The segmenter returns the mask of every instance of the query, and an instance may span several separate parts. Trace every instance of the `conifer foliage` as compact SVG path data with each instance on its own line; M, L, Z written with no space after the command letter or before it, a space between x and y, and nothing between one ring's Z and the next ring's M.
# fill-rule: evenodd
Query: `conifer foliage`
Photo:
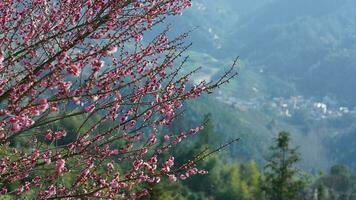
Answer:
M272 153L271 157L267 161L264 175L265 177L263 190L266 192L267 199L272 200L291 200L296 199L302 190L305 183L298 169L295 165L301 159L300 155L295 148L291 148L290 143L290 137L289 133L285 132L280 132L275 140L275 144L270 148Z

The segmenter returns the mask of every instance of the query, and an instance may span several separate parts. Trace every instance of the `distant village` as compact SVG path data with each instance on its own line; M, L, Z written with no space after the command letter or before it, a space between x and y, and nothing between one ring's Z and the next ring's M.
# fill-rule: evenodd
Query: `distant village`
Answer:
M228 97L220 95L215 98L243 112L247 111L251 109L255 110L258 109L271 109L277 112L280 116L290 118L297 112L303 111L309 117L316 120L328 119L335 118L339 118L345 116L351 116L356 117L356 108L350 108L345 106L341 106L337 101L332 99L333 98L326 97L319 101L315 99L308 99L302 96L292 96L288 98L284 97L275 97L270 99L264 98L256 98L249 100L245 100L233 97Z

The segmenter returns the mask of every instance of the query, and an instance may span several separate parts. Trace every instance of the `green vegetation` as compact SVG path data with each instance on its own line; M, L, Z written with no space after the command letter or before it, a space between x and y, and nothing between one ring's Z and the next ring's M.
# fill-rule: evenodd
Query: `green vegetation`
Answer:
M330 107L336 102L338 108L346 106L351 110L356 107L356 97L353 86L356 82L354 77L356 66L355 54L356 12L356 5L354 0L311 0L288 1L284 0L205 0L194 4L192 8L185 13L180 20L176 20L177 30L184 26L186 30L194 29L191 35L191 39L194 44L189 54L193 60L190 64L194 67L203 66L202 73L197 78L221 74L225 67L237 56L241 58L238 68L240 76L225 86L208 101L200 101L196 107L203 107L204 113L208 108L218 122L214 122L222 137L240 137L244 139L243 148L232 152L234 158L238 158L262 160L261 155L267 151L268 145L260 144L255 145L249 142L248 135L258 142L270 140L275 133L285 129L291 132L294 143L301 147L300 152L304 158L300 164L304 168L315 173L321 169L326 170L335 162L345 164L356 170L355 151L356 142L355 135L355 112L338 118L329 119L309 117L310 107L301 107L289 117L280 117L278 112L270 112L274 109L270 103L273 98L278 97L289 98L295 96L302 96L306 99L316 102L332 100ZM218 101L213 98L222 95L225 99L236 98L238 103L244 100L251 104L257 99L258 108L226 104L227 101ZM230 113L225 114L226 106ZM271 127L266 131L263 127ZM231 121L236 122L236 126Z
M184 181L180 180L173 184L168 184L164 183L154 187L151 194L147 199L189 200L218 200L222 199L227 200L284 200L351 200L355 199L356 191L356 173L351 172L349 168L343 165L336 165L331 168L329 173L324 175L321 174L317 176L308 174L297 167L298 162L303 159L300 155L296 148L291 148L291 139L289 133L285 132L280 132L272 145L270 149L270 156L263 170L262 166L254 161L231 161L228 157L226 151L215 154L209 157L198 165L199 169L205 169L210 172L205 175L196 175ZM190 149L185 146L181 146L175 151L178 160L184 158L197 154L205 148L213 148L210 142L217 143L218 138L215 137L214 126L208 121L204 129L196 139L194 144L189 144ZM211 119L212 116L206 114L205 119ZM210 139L211 135L215 139Z
M314 183L313 187L317 193L319 200L342 200L346 199L347 200L351 200L356 199L356 173L352 172L347 166L343 165L334 165L330 170L329 174L319 177Z
M281 200L296 199L301 193L303 189L305 182L300 176L300 170L297 169L295 165L301 159L300 155L297 150L290 147L290 138L289 133L285 132L280 132L275 140L275 144L271 148L272 155L267 161L265 168L264 179L264 186L263 188L266 192L266 196L271 200Z

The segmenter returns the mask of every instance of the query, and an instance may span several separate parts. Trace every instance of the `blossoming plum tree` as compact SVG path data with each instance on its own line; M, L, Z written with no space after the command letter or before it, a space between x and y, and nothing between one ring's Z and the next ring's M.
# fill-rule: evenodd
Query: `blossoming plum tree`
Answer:
M183 42L187 34L183 34L173 39L167 37L168 28L149 41L142 42L144 33L163 21L168 15L180 15L183 10L191 5L190 0L1 0L0 6L0 193L17 196L30 195L38 199L61 199L96 198L113 199L140 198L148 194L150 185L159 183L162 177L172 181L206 171L195 169L195 160L189 161L183 166L174 166L174 154L163 160L162 154L186 138L197 133L202 127L193 128L185 132L164 134L160 142L161 128L170 124L180 112L183 102L197 97L225 83L236 75L232 68L215 81L191 85L189 80L194 71L184 74L182 70L185 59L181 58L182 53L190 46ZM81 117L80 126L76 129L53 126L56 122ZM73 139L64 143L60 141L69 136ZM17 141L22 141L23 146L13 145Z

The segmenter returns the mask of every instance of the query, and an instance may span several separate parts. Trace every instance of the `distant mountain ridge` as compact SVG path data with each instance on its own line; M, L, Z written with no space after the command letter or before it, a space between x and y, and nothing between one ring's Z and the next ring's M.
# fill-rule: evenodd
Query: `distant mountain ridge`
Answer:
M216 58L223 59L231 58L239 55L241 59L249 63L250 68L263 68L268 75L278 76L293 82L301 94L309 96L334 96L344 103L354 106L356 105L356 97L351 86L356 84L356 79L353 75L356 71L356 11L356 2L349 0L334 1L330 0L318 0L312 1L306 0L294 1L288 0L260 1L259 6L256 0L249 3L243 0L222 0L218 3L210 1L200 1L191 11L187 12L186 20L182 20L185 25L180 27L191 27L198 26L198 30L193 32L194 50L210 54Z
M277 131L284 129L292 132L296 143L300 147L305 158L305 168L316 170L329 167L332 163L341 162L356 168L355 146L356 136L356 121L352 114L334 118L310 117L314 114L310 108L315 105L306 103L302 109L290 111L283 110L284 116L279 115L280 110L272 108L267 102L273 102L274 97L288 99L298 96L316 103L333 104L336 110L345 107L350 110L356 110L356 95L354 87L356 82L356 1L352 0L300 0L296 1L292 0L206 0L193 2L194 6L183 15L183 17L174 21L177 32L194 29L190 39L193 43L193 47L190 52L192 66L202 66L203 70L197 77L204 78L212 78L223 72L223 66L228 66L235 57L239 55L241 59L238 69L240 77L221 89L220 94L205 98L198 103L190 105L193 120L203 113L212 112L216 117L216 129L225 138L240 136L244 138L241 142L242 147L237 150L231 150L236 157L263 159L268 139L272 138ZM255 107L229 105L225 103L228 98L235 98L237 102L265 102L264 106ZM331 116L339 114L335 110ZM223 99L214 99L220 95Z

